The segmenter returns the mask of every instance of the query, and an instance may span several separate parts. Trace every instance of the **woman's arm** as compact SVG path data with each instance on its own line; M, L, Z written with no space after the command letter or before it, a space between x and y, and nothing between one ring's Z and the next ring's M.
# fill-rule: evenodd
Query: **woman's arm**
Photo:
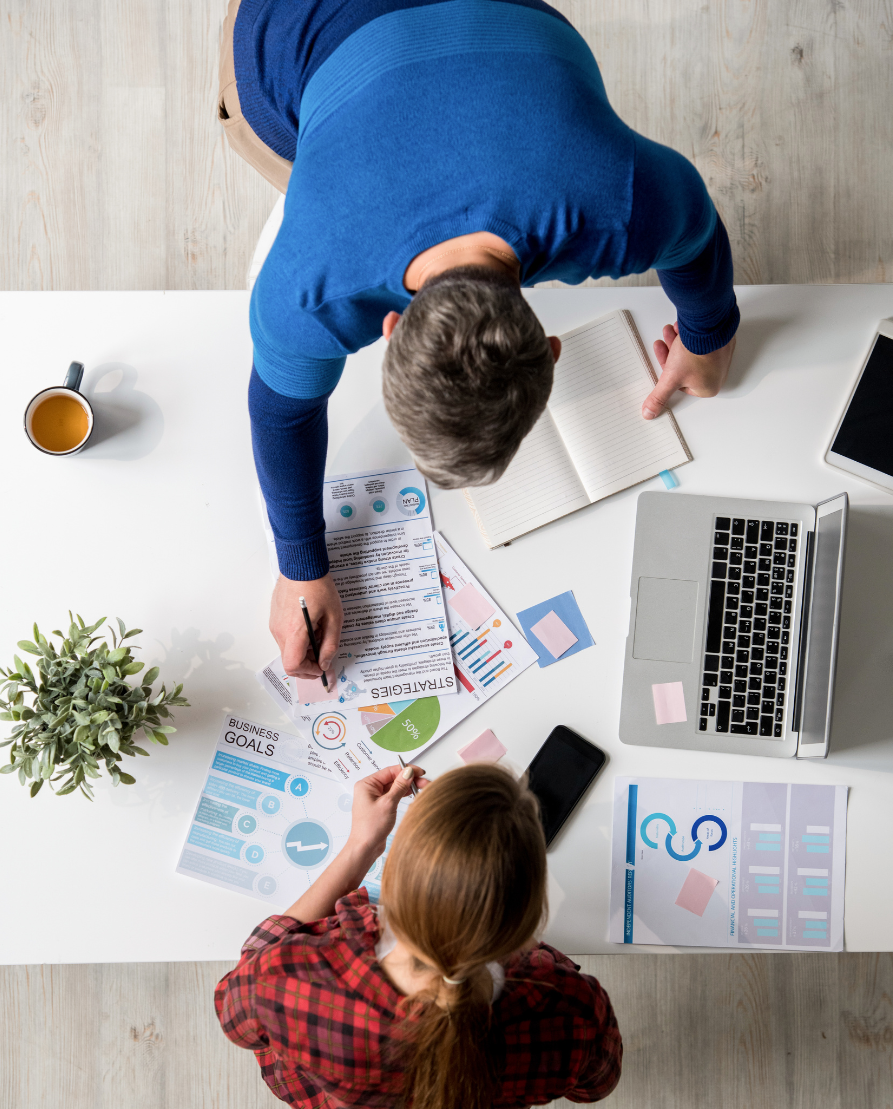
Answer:
M385 850L387 839L395 824L397 805L410 792L414 775L421 776L425 772L418 766L391 766L383 769L358 782L354 789L351 830L347 843L340 853L302 896L281 915L305 922L320 919L333 914L338 899L358 888L373 863ZM420 789L428 785L427 781L418 780Z

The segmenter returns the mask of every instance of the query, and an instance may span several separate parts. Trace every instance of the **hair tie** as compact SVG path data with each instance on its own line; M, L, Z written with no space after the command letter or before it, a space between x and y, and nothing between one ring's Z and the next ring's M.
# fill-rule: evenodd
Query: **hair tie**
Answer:
M445 975L441 977L443 977L443 981L448 984L452 986L457 986L461 984L467 980L464 978L453 979Z

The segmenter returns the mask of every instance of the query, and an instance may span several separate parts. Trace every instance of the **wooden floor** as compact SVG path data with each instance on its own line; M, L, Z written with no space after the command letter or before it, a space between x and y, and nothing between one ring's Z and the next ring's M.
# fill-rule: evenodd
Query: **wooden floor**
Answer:
M609 1103L613 1109L891 1109L893 1105L893 955L848 954L581 956L584 969L600 978L612 998L624 1040L623 1076ZM253 1055L228 1043L216 1025L212 1002L214 984L229 967L222 962L0 968L0 997L4 1034L0 1048L0 1106L9 1109L270 1109L279 1103L262 1083Z
M227 150L215 115L216 60L225 0L79 0L5 0L0 21L0 289L213 289L242 287L254 243L277 194ZM633 127L682 151L701 170L730 233L738 283L893 282L890 201L893 173L893 5L883 0L554 0L594 47L614 107ZM893 956L811 955L577 956L604 982L616 1005L625 1043L624 1077L610 1104L622 1109L893 1109ZM253 1109L278 1103L260 1082L253 1058L228 1044L215 1023L210 997L223 963L0 968L0 1108L5 1109ZM651 272L628 283L655 283Z

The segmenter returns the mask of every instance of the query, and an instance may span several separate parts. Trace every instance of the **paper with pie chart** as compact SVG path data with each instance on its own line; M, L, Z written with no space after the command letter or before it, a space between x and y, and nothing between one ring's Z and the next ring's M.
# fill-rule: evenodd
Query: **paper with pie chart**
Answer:
M431 515L425 480L416 468L326 477L323 486L323 501L330 571L345 610L340 647L334 663L334 670L369 703L384 703L395 697L440 696L457 692L434 544Z
M434 533L436 562L445 597L449 641L458 693L445 696L401 696L401 687L395 689L397 695L378 703L360 694L344 673L336 681L339 703L299 704L293 680L284 672L280 658L273 661L256 676L278 706L288 714L309 744L331 755L337 771L347 780L394 763L397 752L409 761L442 736L536 661L536 653L439 532ZM474 605L460 602L461 615L449 602L454 595L467 598L473 589ZM486 614L474 627L472 622Z
M306 739L257 722L229 715L224 720L177 868L178 873L264 900L281 907L293 903L324 870L346 843L351 824L352 789L318 749L309 747Z
M843 945L847 786L619 777L615 779L611 885L610 934L611 942L686 946L840 951Z

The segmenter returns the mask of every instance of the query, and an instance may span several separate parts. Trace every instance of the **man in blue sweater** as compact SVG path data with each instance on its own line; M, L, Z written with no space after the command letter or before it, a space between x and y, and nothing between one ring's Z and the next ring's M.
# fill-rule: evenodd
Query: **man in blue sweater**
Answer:
M297 599L303 593L318 624L321 664L328 670L341 637L341 604L328 570L321 502L327 439L327 404L348 355L384 335L389 342L383 370L386 407L421 470L443 487L486 483L499 477L546 404L561 343L543 332L520 289L553 278L572 284L603 275L617 277L654 268L678 315L653 346L663 374L642 408L644 419L655 417L677 389L699 396L715 396L727 375L738 324L728 237L697 171L680 155L633 132L612 112L590 48L564 17L541 0L231 0L224 31L218 111L231 146L286 195L282 226L254 287L249 315L255 354L248 397L256 465L276 543L281 575L274 591L270 624L289 674L317 676Z

